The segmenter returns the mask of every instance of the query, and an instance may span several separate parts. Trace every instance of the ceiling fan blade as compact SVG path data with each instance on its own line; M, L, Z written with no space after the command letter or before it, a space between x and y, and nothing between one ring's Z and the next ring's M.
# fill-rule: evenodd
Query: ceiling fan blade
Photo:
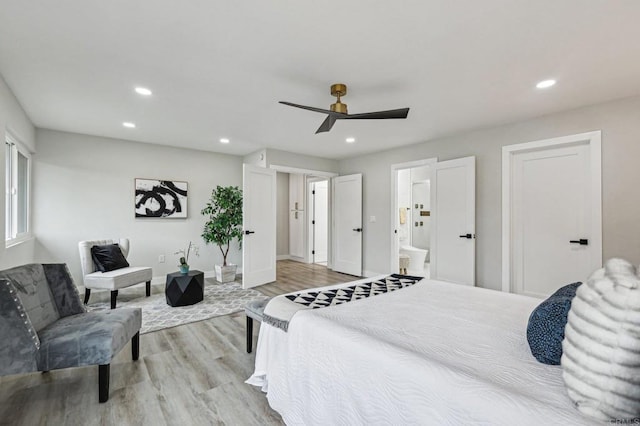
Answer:
M334 124L337 118L331 115L328 115L316 132L315 131L316 134L330 131Z
M307 106L292 103L284 101L279 101L279 103L289 106L307 110L315 112L323 113L332 116L346 116L346 114L344 114L328 110Z
M347 119L406 119L410 108L402 108L400 109L390 110L365 113L355 114L351 114L342 118Z

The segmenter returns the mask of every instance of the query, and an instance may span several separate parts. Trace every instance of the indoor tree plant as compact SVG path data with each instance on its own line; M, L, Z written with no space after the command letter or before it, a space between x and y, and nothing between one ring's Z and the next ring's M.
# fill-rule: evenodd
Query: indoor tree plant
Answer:
M227 264L227 257L231 243L234 239L238 239L240 246L242 241L242 191L236 186L229 186L223 187L218 185L212 192L210 199L200 213L208 218L204 225L202 236L206 244L213 243L219 247L223 257L223 265L215 265L216 279L220 282L230 282L235 280L236 269L237 265L231 264Z

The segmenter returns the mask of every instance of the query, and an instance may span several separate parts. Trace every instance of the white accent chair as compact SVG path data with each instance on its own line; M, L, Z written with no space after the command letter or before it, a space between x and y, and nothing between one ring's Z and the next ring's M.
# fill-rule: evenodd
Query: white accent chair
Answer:
M91 247L98 245L118 244L125 258L129 255L129 239L124 238L117 240L92 240L79 242L79 248L82 272L85 291L84 303L87 304L89 300L91 289L97 289L110 290L111 294L111 309L115 309L116 305L116 301L119 289L128 287L139 283L146 282L146 296L149 297L151 290L152 268L148 267L135 267L131 266L107 272L101 272L97 270L91 254Z

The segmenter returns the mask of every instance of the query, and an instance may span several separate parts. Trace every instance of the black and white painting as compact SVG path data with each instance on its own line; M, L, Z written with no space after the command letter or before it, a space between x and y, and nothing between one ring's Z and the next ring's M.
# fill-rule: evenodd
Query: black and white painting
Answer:
M158 218L187 218L187 182L172 181L164 180L143 179L135 178L135 216L143 218L153 217Z

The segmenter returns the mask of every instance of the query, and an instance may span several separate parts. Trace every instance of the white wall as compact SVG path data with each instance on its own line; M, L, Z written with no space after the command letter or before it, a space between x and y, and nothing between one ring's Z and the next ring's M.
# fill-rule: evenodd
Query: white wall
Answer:
M2 195L0 199L0 269L4 269L33 261L34 240L26 241L5 249L5 202L4 189L6 184L5 179L4 166L6 161L4 148L5 132L8 131L28 148L31 152L35 152L35 129L29 118L2 77L0 75L0 128L2 143L2 149L0 149L0 188L2 188Z
M243 157L243 163L261 167L266 167L267 163L266 158L266 151L267 150L264 149L254 152Z
M289 256L289 174L287 173L277 172L277 188L276 192L277 196L277 221L276 240L277 256Z
M191 257L189 263L193 269L212 271L215 263L221 263L222 257L217 246L206 246L200 236L205 220L200 213L215 186L232 185L242 187L242 157L77 134L38 129L36 138L38 151L34 158L34 230L37 236L35 255L37 262L67 262L77 284L81 285L79 258L77 245L80 240L125 237L132 239L129 260L132 265L152 266L155 278L177 270L178 258L174 252L186 246L190 240L200 246L200 257ZM188 181L188 219L136 219L134 215L134 181L135 177ZM237 243L233 242L229 258L231 262L240 264L241 258ZM166 262L162 264L157 260L160 254L166 255Z
M328 172L338 172L338 161L324 158L310 156L272 149L266 149L266 155L267 167L274 165L292 167L294 168Z
M501 289L501 146L602 129L603 173L603 251L605 259L616 256L623 257L636 264L640 263L640 200L637 187L640 180L640 97L633 97L511 124L438 139L406 147L339 161L340 174L363 173L363 187L364 217L375 215L378 219L376 223L368 223L364 235L364 271L389 272L392 231L390 227L390 165L425 158L437 157L441 160L476 155L476 235L477 286Z

